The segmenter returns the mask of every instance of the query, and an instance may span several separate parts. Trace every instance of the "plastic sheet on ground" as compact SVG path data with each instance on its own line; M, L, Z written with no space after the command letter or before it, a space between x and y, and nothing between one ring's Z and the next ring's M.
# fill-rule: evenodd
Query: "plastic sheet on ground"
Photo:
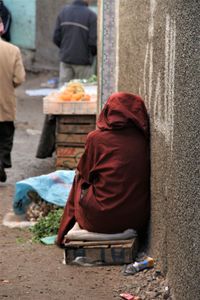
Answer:
M40 240L43 244L48 245L54 245L57 237L57 235L52 235L54 236L50 236L42 238Z
M16 214L24 214L31 201L28 196L28 191L33 191L37 192L40 197L44 200L52 204L62 207L64 207L66 203L73 181L75 175L75 171L71 170L61 170L48 174L30 178L20 181L16 183L14 199L13 200L13 209Z
M52 93L52 92L56 92L58 90L54 88L39 88L41 89L26 90L26 94L29 96L35 97L40 96L46 96Z

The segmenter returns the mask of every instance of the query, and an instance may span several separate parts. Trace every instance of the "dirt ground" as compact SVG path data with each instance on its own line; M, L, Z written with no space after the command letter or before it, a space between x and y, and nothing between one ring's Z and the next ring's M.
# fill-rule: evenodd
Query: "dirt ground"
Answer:
M150 270L138 273L133 276L125 277L121 272L122 266L90 267L82 267L66 265L62 265L63 255L63 250L55 246L46 246L31 242L31 234L28 229L11 229L2 225L2 220L6 213L12 209L12 200L16 181L26 178L43 174L49 173L55 169L54 164L54 158L50 158L41 160L35 158L36 151L44 118L42 110L42 97L30 97L25 94L25 89L35 88L39 88L41 82L45 82L55 74L44 73L42 74L28 74L26 83L17 90L18 100L18 111L16 125L16 131L12 155L13 161L13 168L7 171L8 179L5 184L0 183L0 217L1 221L0 230L0 299L39 300L51 299L54 300L67 300L80 299L84 300L93 299L101 300L120 299L120 293L127 292L133 295L137 295L144 299L170 299L170 292L166 282L160 271L158 266Z

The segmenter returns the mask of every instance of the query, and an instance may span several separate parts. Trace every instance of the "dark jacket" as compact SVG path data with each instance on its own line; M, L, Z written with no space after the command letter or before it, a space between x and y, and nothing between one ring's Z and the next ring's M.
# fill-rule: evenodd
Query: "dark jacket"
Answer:
M57 19L53 37L53 41L60 49L60 60L66 63L78 65L91 65L93 61L93 56L95 52L97 41L97 17L95 13L89 9L84 1L80 0L76 0L70 5L66 5L62 10L58 16Z

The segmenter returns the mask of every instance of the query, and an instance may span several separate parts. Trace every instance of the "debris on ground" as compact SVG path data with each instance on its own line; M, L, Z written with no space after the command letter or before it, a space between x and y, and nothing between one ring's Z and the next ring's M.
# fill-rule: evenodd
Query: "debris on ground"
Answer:
M154 262L153 258L149 257L145 257L144 259L139 261L135 261L134 263L128 264L125 268L123 273L125 276L132 275L136 274L136 273L145 269L152 268L154 266Z
M45 82L41 83L41 87L46 88L57 88L59 82L59 78L58 77L54 77L50 79Z
M134 297L139 297L140 300L155 300L160 299L172 300L171 292L167 282L164 276L160 270L155 266L156 267L150 269L146 269L142 271L137 273L133 276L122 277L127 280L123 282L119 288L115 290L115 298L119 299L119 295L124 293L126 294L127 293L131 295L134 295Z
M123 293L119 295L121 296L119 297L121 297L126 300L140 300L140 298L139 297L135 297L132 295L128 293Z

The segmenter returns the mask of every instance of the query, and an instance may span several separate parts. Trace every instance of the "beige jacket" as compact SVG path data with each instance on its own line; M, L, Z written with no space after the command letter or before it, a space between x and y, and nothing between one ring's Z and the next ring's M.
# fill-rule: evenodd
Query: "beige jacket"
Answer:
M19 86L25 79L25 72L20 52L19 48L9 43L4 41L0 37L0 122L5 121L14 121L16 117L16 104L15 87Z

